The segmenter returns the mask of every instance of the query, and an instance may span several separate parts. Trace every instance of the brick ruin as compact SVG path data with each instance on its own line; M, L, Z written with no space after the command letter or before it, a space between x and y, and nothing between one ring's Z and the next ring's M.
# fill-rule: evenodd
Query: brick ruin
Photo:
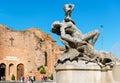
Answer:
M1 25L0 26L0 72L0 76L4 76L6 79L7 80L11 80L12 73L13 75L14 73L16 81L17 80L19 80L21 75L23 75L25 77L29 75L30 76L35 76L36 78L36 80L40 80L41 76L41 75L37 70L38 67L42 65L46 67L45 68L47 71L47 75L49 75L53 73L54 71L54 65L57 59L57 57L59 57L62 52L62 48L56 45L56 41L53 40L50 35L43 32L39 29L34 28L30 28L26 30L22 31L16 31L9 28L5 26Z

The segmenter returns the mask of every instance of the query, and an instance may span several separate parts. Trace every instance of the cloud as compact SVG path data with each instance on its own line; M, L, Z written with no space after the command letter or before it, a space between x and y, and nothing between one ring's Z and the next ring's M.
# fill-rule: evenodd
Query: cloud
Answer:
M110 51L118 58L120 58L120 41L116 43L111 47Z

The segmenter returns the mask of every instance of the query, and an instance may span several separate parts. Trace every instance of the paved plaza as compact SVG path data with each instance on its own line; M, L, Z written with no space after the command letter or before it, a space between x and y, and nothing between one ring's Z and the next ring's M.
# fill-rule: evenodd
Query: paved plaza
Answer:
M27 82L20 82L20 81L0 81L0 83L27 83ZM56 83L56 82L43 82L43 81L34 81L33 83ZM31 83L32 83L32 82Z

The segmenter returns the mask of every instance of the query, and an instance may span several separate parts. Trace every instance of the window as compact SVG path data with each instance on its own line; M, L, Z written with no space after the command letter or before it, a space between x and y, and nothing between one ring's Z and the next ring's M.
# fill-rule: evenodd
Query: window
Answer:
M46 51L44 55L45 57L45 64L43 65L47 66L47 53Z

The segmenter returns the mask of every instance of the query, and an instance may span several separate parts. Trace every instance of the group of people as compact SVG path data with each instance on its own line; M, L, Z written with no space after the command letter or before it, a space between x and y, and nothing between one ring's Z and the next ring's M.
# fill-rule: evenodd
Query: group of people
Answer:
M26 82L29 83L33 83L35 80L35 76L27 76Z
M1 81L5 81L5 76L1 76L0 79Z

